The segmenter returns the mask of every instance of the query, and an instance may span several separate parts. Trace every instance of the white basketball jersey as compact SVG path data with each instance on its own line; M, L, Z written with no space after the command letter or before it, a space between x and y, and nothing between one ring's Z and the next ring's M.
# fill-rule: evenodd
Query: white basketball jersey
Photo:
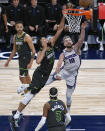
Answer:
M81 63L80 58L81 57L77 54L76 53L73 48L71 51L67 51L66 49L63 50L64 56L64 69L70 72L78 71L79 68Z

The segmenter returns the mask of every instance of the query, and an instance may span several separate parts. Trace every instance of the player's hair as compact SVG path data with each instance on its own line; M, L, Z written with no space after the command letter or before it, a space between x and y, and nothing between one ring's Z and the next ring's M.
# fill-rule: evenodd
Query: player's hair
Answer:
M15 25L19 24L23 24L23 22L21 21L17 21Z
M65 39L70 38L70 37L71 36L67 35L63 37L63 41L64 43Z
M57 98L58 94L58 92L57 88L53 87L49 90L49 95L51 99Z
M39 48L43 48L42 47L41 39L44 37L39 37L39 38L37 42ZM51 42L49 42L48 41L47 46L51 47ZM46 37L45 36L45 38L46 38Z
M74 7L74 4L71 0L67 0L66 5L69 3L71 3Z
M79 6L79 0L67 0L66 3L67 4L68 3L72 3L75 7L78 6Z

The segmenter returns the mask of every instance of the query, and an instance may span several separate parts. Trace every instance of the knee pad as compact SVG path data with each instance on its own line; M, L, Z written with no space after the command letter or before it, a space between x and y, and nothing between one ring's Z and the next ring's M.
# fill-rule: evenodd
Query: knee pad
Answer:
M69 93L70 97L74 91L75 87L73 86L71 86L67 85L67 92Z
M22 100L21 102L25 105L27 105L31 100L34 96L31 92L28 92Z

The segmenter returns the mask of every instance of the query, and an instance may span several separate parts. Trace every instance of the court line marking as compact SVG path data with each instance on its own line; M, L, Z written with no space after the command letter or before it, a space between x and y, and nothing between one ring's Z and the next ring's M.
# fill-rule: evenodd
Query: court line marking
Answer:
M85 131L87 129L66 129L66 131Z
M86 129L66 129L66 131L86 131ZM48 130L47 129L47 131L48 131Z
M11 70L18 70L20 68L14 68L16 67L11 68L3 67L5 68L0 68L0 69ZM91 69L89 70L97 69L101 70L105 69L105 68L81 68L79 70L83 69L81 70L86 69ZM33 68L29 69L30 70L34 70L38 67Z

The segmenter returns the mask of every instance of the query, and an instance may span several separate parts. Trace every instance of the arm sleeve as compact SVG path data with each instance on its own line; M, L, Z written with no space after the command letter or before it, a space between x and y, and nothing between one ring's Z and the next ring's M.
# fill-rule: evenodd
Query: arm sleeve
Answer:
M41 128L42 128L46 121L46 117L43 116L40 121L36 128L35 127L35 131L39 131L40 129Z
M70 123L71 119L70 114L68 113L66 113L65 118L66 116L65 121L65 126L66 126Z

